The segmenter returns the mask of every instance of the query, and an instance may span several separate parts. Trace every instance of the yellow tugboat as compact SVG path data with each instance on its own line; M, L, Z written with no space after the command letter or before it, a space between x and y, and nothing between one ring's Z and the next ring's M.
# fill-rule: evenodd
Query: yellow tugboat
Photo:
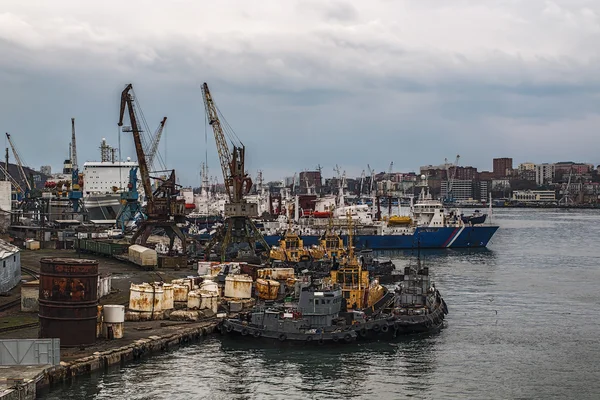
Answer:
M288 229L284 237L279 242L279 246L272 246L270 252L270 258L273 260L277 260L297 263L304 256L310 256L309 250L305 248L302 240L299 235Z
M332 282L340 285L342 291L342 295L346 302L348 308L359 309L363 309L371 307L386 294L386 289L376 280L369 281L369 271L363 269L356 256L352 244L352 221L350 217L348 219L348 238L347 255L343 257L339 265L333 267L330 273Z

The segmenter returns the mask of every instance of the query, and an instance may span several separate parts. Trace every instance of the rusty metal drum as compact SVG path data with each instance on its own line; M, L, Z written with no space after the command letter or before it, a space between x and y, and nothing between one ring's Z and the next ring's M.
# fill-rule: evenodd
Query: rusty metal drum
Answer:
M94 344L96 339L96 327L98 311L97 289L98 285L98 262L94 260L65 258L41 258L40 264L39 304L40 338L59 338L61 347L74 347L90 345Z

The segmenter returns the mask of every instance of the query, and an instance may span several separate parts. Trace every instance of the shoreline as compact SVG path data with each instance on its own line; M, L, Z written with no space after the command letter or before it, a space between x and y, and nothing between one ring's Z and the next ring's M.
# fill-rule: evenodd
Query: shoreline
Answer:
M126 345L112 348L102 351L94 351L96 346L90 346L91 354L68 361L62 361L56 366L37 366L29 368L29 377L11 388L4 389L0 394L0 400L12 400L35 399L39 390L49 389L58 384L71 381L82 376L117 365L123 365L128 362L142 359L173 350L186 345L199 342L216 332L216 328L221 321L215 318L183 325L179 324L169 325L163 328L176 328L176 332L153 335L137 339ZM109 342L118 345L122 338ZM61 358L63 352L68 353L69 349L61 348ZM128 323L129 328L136 323Z

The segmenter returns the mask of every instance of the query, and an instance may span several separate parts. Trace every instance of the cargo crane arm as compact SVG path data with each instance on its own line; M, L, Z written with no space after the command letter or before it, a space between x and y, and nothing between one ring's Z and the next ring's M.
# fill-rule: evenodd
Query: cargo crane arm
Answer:
M207 84L203 83L202 89L205 106L209 124L212 126L215 138L218 153L224 179L225 186L230 202L234 203L238 203L242 201L245 194L249 193L252 186L252 180L244 170L245 158L245 146L240 142L239 146L233 146L233 151L230 152L225 136L224 130L219 117L219 113L211 94Z
M19 183L11 176L7 169L5 169L3 165L0 162L0 172L1 172L6 176L13 186L16 191L23 194L23 190Z
M5 133L13 153L16 161L17 161L18 170L22 180L26 183L27 191L31 191L32 188L28 178L24 170L20 156L18 152L11 139L11 135L9 133Z
M147 162L149 167L152 167L155 157L157 153L161 137L167 118L168 117L164 117L160 123L155 133L150 146L147 157Z
M151 213L154 201L147 162L144 152L139 129L134 109L133 96L129 93L132 88L132 84L128 84L121 94L120 115L118 125L119 127L123 126L123 122L125 107L127 107L133 136L140 174L147 202L148 213Z

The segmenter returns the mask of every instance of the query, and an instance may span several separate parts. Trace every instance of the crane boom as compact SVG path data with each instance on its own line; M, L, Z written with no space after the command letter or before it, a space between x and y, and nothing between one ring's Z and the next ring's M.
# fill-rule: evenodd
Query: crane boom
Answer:
M230 153L219 118L217 109L215 105L207 84L203 83L202 89L206 111L209 120L209 124L212 126L214 134L227 192L231 204L240 204L243 200L244 195L248 193L252 186L252 181L244 169L245 161L245 147L242 143L241 146L233 146L233 151Z
M141 140L140 133L134 110L133 97L129 92L132 88L132 84L128 84L121 94L120 115L118 125L119 127L123 126L123 119L126 105L127 106L136 152L140 174L147 202L148 213L151 214L153 210L153 206L154 200L150 180L148 167Z
M149 167L152 167L158 148L160 141L161 136L167 119L165 116L160 123L156 131L147 156L147 162Z
M11 176L7 169L5 169L1 162L0 164L0 172L2 172L8 179L12 184L14 188L17 192L23 193L23 190L19 183Z
M232 164L232 157L228 147L212 97L208 87L207 83L203 83L202 90L206 112L209 122L213 129L218 153L225 182L225 186L229 199L233 201L233 198L230 186L230 167Z
M20 156L13 143L11 139L11 135L8 133L6 133L6 136L13 152L15 159L17 162L18 169L22 180L26 183L27 188L30 192L32 188L28 178L24 171Z
M75 123L75 118L71 118L72 124L72 129L71 150L71 159L72 169L74 170L78 170L77 154L76 145Z

